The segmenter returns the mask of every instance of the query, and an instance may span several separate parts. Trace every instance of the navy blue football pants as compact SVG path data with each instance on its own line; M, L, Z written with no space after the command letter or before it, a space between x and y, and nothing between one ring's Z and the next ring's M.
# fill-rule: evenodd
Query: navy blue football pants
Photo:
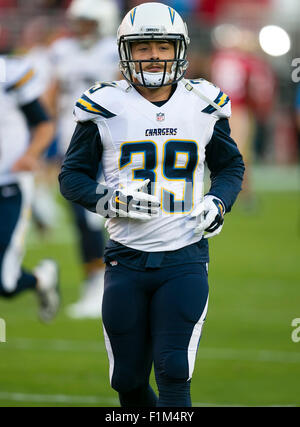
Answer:
M191 406L189 387L202 328L206 316L208 299L208 285L206 263L194 263L143 271L132 270L122 265L106 265L105 285L102 309L104 332L110 367L110 376L111 386L119 393L121 406ZM155 375L159 393L158 402L149 386L149 380L152 364L154 365Z
M0 296L8 298L13 297L26 290L31 289L35 289L36 285L36 279L34 275L22 269L21 265L24 253L24 247L25 233L29 219L29 207L28 198L25 190L17 184L9 184L11 185L0 186Z
M72 209L75 221L79 234L79 241L80 245L81 255L83 262L87 264L103 257L104 245L104 233L101 226L99 221L99 225L96 230L96 228L90 224L87 217L90 213L86 209L80 205L75 203L70 203L71 209Z

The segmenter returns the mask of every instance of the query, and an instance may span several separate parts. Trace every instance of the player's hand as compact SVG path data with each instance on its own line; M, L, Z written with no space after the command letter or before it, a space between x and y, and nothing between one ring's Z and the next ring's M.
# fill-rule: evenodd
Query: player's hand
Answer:
M222 229L224 220L225 208L224 204L221 199L211 195L204 196L203 202L198 206L195 209L192 213L191 216L200 220L194 231L195 235L200 234L204 231L208 233L204 235L204 238L209 238L214 236L220 233Z
M32 171L37 170L39 165L39 163L38 159L34 156L30 154L25 153L22 157L19 158L13 166L12 168L12 172Z
M158 198L152 195L148 194L148 190L147 187L150 181L149 178L141 183L122 189L118 189L114 191L110 200L109 203L110 210L114 212L119 217L127 217L140 220L150 220L153 216L157 215L160 204Z

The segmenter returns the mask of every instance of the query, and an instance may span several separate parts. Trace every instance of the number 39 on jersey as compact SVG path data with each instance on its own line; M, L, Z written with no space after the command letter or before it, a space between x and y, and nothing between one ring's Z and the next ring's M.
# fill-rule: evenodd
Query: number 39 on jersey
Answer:
M120 149L119 168L121 171L129 167L132 181L150 179L151 183L151 193L161 198L161 208L166 213L186 213L191 211L193 207L193 202L194 176L198 160L198 147L196 141L185 140L170 139L161 144L149 140L133 142L126 142L121 145ZM161 159L160 163L157 161Z

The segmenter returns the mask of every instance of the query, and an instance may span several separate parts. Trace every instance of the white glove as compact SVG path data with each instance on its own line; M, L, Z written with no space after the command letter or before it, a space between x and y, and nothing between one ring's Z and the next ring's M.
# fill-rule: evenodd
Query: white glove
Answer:
M205 231L208 233L204 235L204 238L209 238L214 236L220 233L222 229L224 220L225 208L224 204L221 199L211 195L204 196L203 202L195 208L191 215L192 218L195 218L199 221L194 230L195 235L200 234Z
M109 209L119 217L128 217L133 219L146 220L150 220L153 216L158 214L158 208L160 207L160 203L157 197L149 194L147 187L150 181L149 178L141 183L132 185L124 189L118 189L114 191L109 201Z

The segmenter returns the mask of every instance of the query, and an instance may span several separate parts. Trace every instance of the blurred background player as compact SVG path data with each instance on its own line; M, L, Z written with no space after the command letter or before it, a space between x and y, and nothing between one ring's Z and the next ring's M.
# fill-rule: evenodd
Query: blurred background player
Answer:
M29 20L24 26L21 33L20 38L14 51L19 55L25 56L33 66L35 71L35 78L40 86L41 90L41 94L40 98L47 106L47 90L52 80L52 68L49 56L49 47L54 40L61 35L60 30L56 28L51 30L48 17L40 15ZM61 216L61 207L56 201L56 195L57 165L58 161L57 156L57 138L55 137L41 160L41 166L35 175L35 187L32 208L32 219L34 224L39 232L41 237L46 237L53 229L60 220ZM66 28L63 34L67 32Z
M213 42L216 49L212 56L211 65L211 79L225 91L231 99L233 113L230 123L233 139L238 142L246 167L241 198L246 208L254 208L254 196L251 181L252 166L255 154L261 155L264 148L263 145L266 140L267 124L273 109L276 84L274 74L269 64L258 53L259 49L258 40L255 33L249 29L230 24L223 24L215 27L212 33Z
M6 298L15 296L26 290L32 289L36 291L39 299L41 320L50 321L55 315L59 306L58 277L57 264L51 260L43 260L31 273L21 267L23 259L25 234L29 223L33 190L33 171L37 169L39 158L51 141L54 131L53 125L38 99L40 94L40 87L35 78L34 72L30 65L22 59L11 57L0 56L0 69L1 73L0 94L0 211L1 218L0 225L0 296Z
M115 39L109 34L113 34L118 24L118 9L113 0L73 0L67 11L67 17L71 25L72 35L58 40L50 47L50 57L52 65L53 79L45 97L51 111L57 120L58 153L59 157L63 158L75 127L72 114L74 103L87 87L98 81L113 80L118 76L118 55ZM102 297L104 278L104 266L102 258L104 247L104 238L103 221L96 215L76 204L71 204L76 226L79 234L79 241L83 263L85 279L82 288L82 292L78 302L67 307L67 314L73 318L98 318L101 313L99 301ZM101 176L101 170L99 170L99 180Z

